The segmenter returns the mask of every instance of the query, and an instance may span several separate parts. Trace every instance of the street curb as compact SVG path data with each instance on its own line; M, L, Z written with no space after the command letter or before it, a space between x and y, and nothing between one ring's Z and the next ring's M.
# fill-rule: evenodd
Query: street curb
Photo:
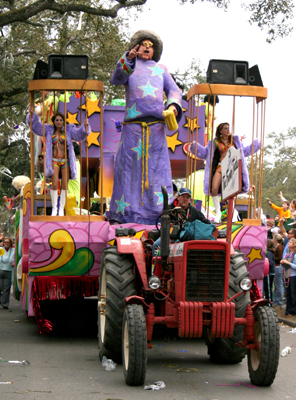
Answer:
M286 319L285 319L278 317L278 321L283 323L292 327L296 327L296 323L288 320Z

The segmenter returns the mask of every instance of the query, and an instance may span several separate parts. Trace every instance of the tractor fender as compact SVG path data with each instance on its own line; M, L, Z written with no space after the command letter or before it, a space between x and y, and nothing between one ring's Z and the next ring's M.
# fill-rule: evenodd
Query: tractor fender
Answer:
M143 297L134 295L134 296L127 297L125 300L125 306L133 304L142 305L144 309L148 309L149 307L147 303L146 303L144 298Z
M263 298L261 299L256 300L251 303L251 307L253 312L260 306L263 306L268 304L269 302L270 304L269 300Z
M144 289L148 289L148 283L146 267L146 262L145 253L142 241L140 239L133 237L118 237L116 240L118 252L122 254L132 254L134 258L139 274L141 278Z

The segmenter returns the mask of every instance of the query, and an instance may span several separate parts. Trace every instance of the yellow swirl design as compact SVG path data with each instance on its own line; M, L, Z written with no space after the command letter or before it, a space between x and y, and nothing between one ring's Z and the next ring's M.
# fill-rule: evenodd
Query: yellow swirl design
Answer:
M5 250L1 248L0 251L0 256L3 256L5 254Z
M58 250L62 250L60 256L52 263L44 267L31 269L35 273L40 272L44 272L56 270L64 265L70 260L72 259L75 253L75 244L73 239L69 232L65 230L57 230L51 234L49 239L49 243L51 247Z

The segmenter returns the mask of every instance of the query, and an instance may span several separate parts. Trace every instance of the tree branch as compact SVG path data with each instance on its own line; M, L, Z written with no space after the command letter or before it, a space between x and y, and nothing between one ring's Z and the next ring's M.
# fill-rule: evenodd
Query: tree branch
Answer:
M7 144L2 145L0 151L4 151L5 150L13 148L11 147L16 147L21 144L21 145L26 146L27 146L27 142L23 139L13 142L9 143L11 144L5 143Z
M27 86L22 87L16 88L15 88L9 91L6 91L0 92L0 100L1 108L2 104L1 103L8 98L10 98L16 95L24 93L27 93L28 89Z
M17 53L13 53L13 55L12 53L13 57L19 57L17 56L32 54L41 55L41 53L37 50L24 50Z
M117 0L117 4L112 7L108 9L100 7L95 8L91 7L81 4L67 4L65 5L59 4L54 0L39 0L32 3L25 7L18 9L14 9L10 11L0 14L0 27L6 26L15 22L25 22L32 17L37 15L41 12L46 10L50 10L55 11L61 14L68 13L72 11L77 12L84 12L88 14L108 17L112 18L116 18L119 10L122 8L129 8L143 5L149 0L131 0L121 1Z

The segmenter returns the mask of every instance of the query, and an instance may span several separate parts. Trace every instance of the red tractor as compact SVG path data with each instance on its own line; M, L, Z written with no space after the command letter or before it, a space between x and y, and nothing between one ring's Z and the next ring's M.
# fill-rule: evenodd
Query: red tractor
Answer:
M104 249L101 261L98 314L98 325L99 351L100 359L104 356L118 362L122 360L125 380L128 385L142 385L145 379L147 360L147 348L151 347L154 325L161 324L169 328L178 328L178 336L186 338L205 338L209 356L212 362L233 364L241 362L247 352L249 373L252 384L260 386L269 386L273 383L277 370L279 359L279 328L276 314L266 299L256 298L256 291L252 290L252 285L242 253L235 251L231 244L231 219L229 218L227 232L216 240L193 240L175 243L180 227L171 228L167 192L163 189L164 207L161 217L161 236L160 257L153 257L152 246L158 230L145 231L140 239L134 237L135 231L122 228L117 228L115 245ZM232 215L233 199L229 199L229 215Z

